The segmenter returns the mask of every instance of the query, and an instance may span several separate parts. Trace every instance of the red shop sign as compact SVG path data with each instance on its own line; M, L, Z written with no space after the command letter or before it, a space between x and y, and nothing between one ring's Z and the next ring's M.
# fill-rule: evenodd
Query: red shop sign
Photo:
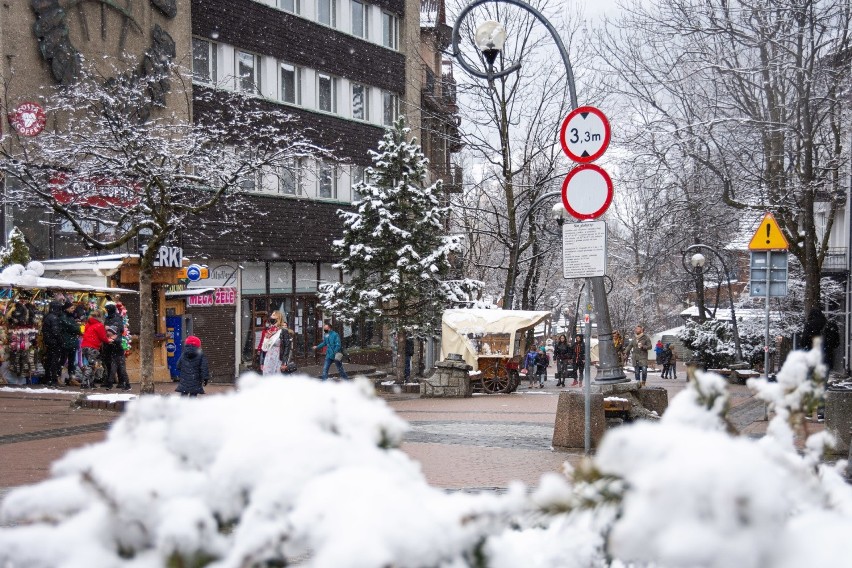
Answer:
M8 119L13 128L18 131L21 135L30 137L35 136L43 131L46 121L46 116L43 107L36 103L30 102L24 102L19 105L12 111L8 113Z
M140 200L140 185L123 180L88 177L73 178L66 174L57 174L50 182L52 194L57 201L64 205L70 204L104 208L112 206L129 207L136 205Z

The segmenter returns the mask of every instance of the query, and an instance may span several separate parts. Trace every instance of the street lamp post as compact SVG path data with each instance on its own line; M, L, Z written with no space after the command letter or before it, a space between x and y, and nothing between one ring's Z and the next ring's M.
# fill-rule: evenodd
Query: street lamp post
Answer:
M699 285L697 301L699 313L699 321L704 322L704 314L706 309L704 303L703 275L706 258L700 251L706 251L710 253L718 259L726 276L730 306L735 348L736 352L737 362L743 362L742 352L733 298L730 272L722 256L717 250L710 246L705 244L697 243L686 248L682 254L682 264L687 267L686 259L690 252L694 251L690 258L689 263L693 268L692 272L687 268L696 278L697 285Z
M504 77L519 70L521 66L520 58L514 65L500 71L495 71L493 65L506 39L506 29L497 22L489 21L479 25L475 33L475 40L488 65L487 71L483 72L471 65L461 52L459 46L461 24L465 17L475 8L486 3L500 2L518 7L530 13L543 24L552 37L558 49L566 71L566 81L569 92L571 108L575 109L579 107L576 90L573 71L567 51L557 31L543 14L523 0L474 0L459 13L452 31L452 52L459 64L468 74L491 82L495 79ZM596 277L589 280L598 329L599 365L595 383L619 383L628 381L619 363L613 342L607 298L603 277ZM517 268L520 236L512 246L508 292L504 305L512 310L514 299L515 275ZM541 203L548 199L561 195L561 191L552 191L544 194L536 200L526 212L519 224L518 235L522 234L522 227L532 211Z

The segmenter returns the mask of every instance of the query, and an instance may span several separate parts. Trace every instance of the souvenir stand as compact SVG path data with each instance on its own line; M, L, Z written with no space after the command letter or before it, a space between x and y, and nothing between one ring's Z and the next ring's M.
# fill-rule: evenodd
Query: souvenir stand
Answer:
M0 353L0 384L21 384L38 382L44 371L42 363L43 348L40 335L42 321L51 301L70 301L78 307L80 313L84 314L95 308L103 310L108 301L114 301L119 311L125 318L125 333L121 341L127 351L130 347L130 336L127 327L127 313L120 301L120 294L137 294L134 290L119 288L100 288L67 280L47 278L42 277L44 270L40 262L34 261L25 266L13 265L0 272Z

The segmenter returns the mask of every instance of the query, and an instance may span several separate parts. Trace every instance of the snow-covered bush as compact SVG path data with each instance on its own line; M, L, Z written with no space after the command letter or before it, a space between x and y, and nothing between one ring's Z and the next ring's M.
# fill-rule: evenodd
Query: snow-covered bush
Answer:
M307 379L243 377L237 392L195 400L147 397L134 402L101 443L76 450L54 464L52 479L10 492L1 509L3 519L20 525L0 530L0 565L5 568L74 567L228 567L297 565L316 567L536 567L799 568L803 566L836 566L846 553L844 536L852 529L852 492L834 467L819 463L826 435L808 437L803 456L796 451L794 432L803 432L801 412L821 395L819 350L792 353L774 383L751 383L776 413L766 437L757 441L729 433L726 383L716 375L702 373L678 396L658 423L639 423L609 431L596 456L562 475L546 474L536 490L515 483L505 495L446 493L427 485L418 465L397 448L407 427L385 404L371 395L367 383L325 384Z

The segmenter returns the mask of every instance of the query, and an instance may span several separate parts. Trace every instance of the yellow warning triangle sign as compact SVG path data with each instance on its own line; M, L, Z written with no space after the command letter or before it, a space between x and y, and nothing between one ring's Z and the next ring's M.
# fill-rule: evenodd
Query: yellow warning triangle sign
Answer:
M787 240L781 231L779 226L773 215L767 212L762 219L749 244L748 250L787 250L789 245Z

